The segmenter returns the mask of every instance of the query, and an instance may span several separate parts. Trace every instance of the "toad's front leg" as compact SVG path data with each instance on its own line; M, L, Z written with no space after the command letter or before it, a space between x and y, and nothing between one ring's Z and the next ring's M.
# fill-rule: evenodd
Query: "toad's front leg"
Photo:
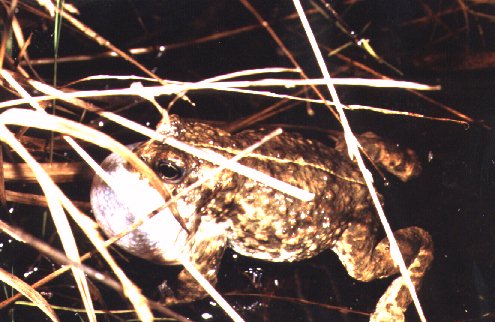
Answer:
M182 258L192 263L197 270L203 275L209 283L215 286L217 279L217 273L226 245L226 233L223 224L214 222L213 220L209 221L204 218L196 231L192 233L182 254ZM168 305L191 302L206 297L208 294L190 273L185 268L179 273L178 280L179 285L174 292L174 296L169 296L164 300L164 304Z
M350 223L333 249L351 276L361 281L368 281L391 276L400 272L390 256L388 239L384 239L376 245L376 228L372 223L373 217L368 213L362 213L355 221ZM416 290L420 288L422 279L429 267L433 258L433 245L430 235L422 229L417 227L410 227L393 232L394 234ZM405 285L402 276L396 278L381 297L370 319L371 322L394 321L400 322L404 320L404 314L412 300L409 291Z

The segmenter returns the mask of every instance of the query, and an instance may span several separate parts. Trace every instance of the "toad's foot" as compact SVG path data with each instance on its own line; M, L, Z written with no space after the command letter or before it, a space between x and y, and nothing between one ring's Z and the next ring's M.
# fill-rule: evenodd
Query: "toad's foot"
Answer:
M389 306L380 311L376 311L372 314L370 318L370 322L404 322L405 320L404 315L401 308L397 306Z
M410 296L403 281L403 277L398 277L400 278L395 279L377 303L375 311L370 318L370 322L386 322L390 321L403 322L405 321L404 315L404 311L407 307L404 302L410 302Z

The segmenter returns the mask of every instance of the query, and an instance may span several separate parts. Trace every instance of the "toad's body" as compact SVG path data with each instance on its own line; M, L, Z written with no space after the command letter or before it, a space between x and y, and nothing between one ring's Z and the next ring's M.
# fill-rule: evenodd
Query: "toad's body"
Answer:
M315 199L307 203L228 170L224 170L213 179L182 196L176 204L191 233L189 237L166 210L120 241L120 246L137 256L166 263L175 262L179 251L195 264L208 280L215 284L218 266L225 248L230 247L240 254L269 261L296 261L312 257L327 249L335 252L351 276L359 280L367 281L390 276L399 272L389 255L388 240L377 241L378 221L372 206L369 193L356 166L347 156L344 142L338 142L335 149L293 134L282 134L269 141L241 160L240 163L315 194ZM139 174L132 173L124 162L113 154L101 164L114 178L121 178L131 191L119 197L100 178L95 178L91 194L92 204L97 220L107 235L115 235L127 225L157 208L163 201ZM158 142L149 141L136 147L135 151L163 180L173 196L211 172L216 166L208 162ZM247 131L232 135L202 123L184 122L172 115L170 124L160 131L198 148L214 151L229 158L263 138L266 133ZM412 151L400 151L395 145L384 142L371 132L357 137L372 161L391 172L404 181L418 174L420 167ZM432 259L432 242L428 233L416 226L394 232L414 282L417 288ZM393 283L380 300L372 317L372 321L401 321L411 299L399 276ZM203 296L204 292L187 272L183 271L179 276L182 283L171 303L182 300L187 301ZM138 207L130 205L133 198L137 200Z

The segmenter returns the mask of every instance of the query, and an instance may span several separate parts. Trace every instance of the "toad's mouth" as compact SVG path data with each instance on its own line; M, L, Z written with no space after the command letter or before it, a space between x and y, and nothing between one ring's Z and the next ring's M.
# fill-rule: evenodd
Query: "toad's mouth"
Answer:
M188 235L176 220L169 209L165 208L151 218L147 218L149 214L163 206L165 202L160 194L138 173L132 172L124 166L125 162L118 155L112 154L103 161L102 168L106 170L111 179L110 185L97 176L93 181L90 196L92 209L99 225L108 237L114 237L126 230L131 225L140 219L144 221L139 227L125 235L116 242L121 248L134 255L144 259L165 264L177 264L179 256L184 249ZM179 213L187 218L193 213L195 207L188 205L179 199L176 203Z

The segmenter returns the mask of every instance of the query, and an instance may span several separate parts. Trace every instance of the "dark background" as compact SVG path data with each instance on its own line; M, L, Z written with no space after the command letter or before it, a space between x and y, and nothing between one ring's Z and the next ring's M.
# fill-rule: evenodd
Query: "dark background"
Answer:
M338 27L334 16L324 8L323 1L303 1L323 53L348 43L352 44L340 52L352 61L361 63L391 78L442 85L442 90L422 94L471 118L467 124L383 114L366 111L349 111L347 115L354 132L372 131L414 149L422 159L423 175L410 183L402 184L389 177L386 185L377 175L375 183L386 199L386 212L394 229L415 225L423 227L432 234L435 246L435 259L420 291L420 300L429 321L493 321L495 280L494 267L494 180L495 150L493 133L494 67L490 54L494 55L495 7L489 4L411 0L395 1L341 1L331 3L349 30L370 41L375 51L402 74L369 56L365 51L352 43L353 39ZM134 57L162 78L183 81L195 81L240 70L269 67L293 67L272 39L240 2L227 0L205 1L124 0L114 1L73 1L80 11L79 19L122 49L166 45L164 53L156 51ZM219 275L219 289L247 321L367 321L367 316L344 314L325 305L370 312L391 279L363 284L349 278L335 255L328 252L301 263L275 264L245 258L227 251ZM281 100L255 96L204 90L187 94L195 106L179 99L171 111L185 117L231 124ZM309 77L319 78L320 74L291 1L250 1L270 24L297 60ZM432 102L404 90L357 87L338 87L342 103L368 105L451 119L460 119ZM325 130L340 130L340 126L324 106L300 104L254 125L285 124L288 130L293 126L304 126L304 135L332 144ZM32 272L24 279L32 283L59 266L34 251L0 234L0 266L20 276ZM57 84L63 85L90 75L144 75L121 58L92 58L86 61L59 63ZM53 57L53 23L30 8L35 3L21 1L17 16L26 35L33 34L29 52L31 59ZM157 284L172 277L177 268L163 268L123 254L119 259L126 270L150 298L159 299ZM11 204L6 220L58 246L53 227L42 208ZM160 116L150 104L132 96L98 100L99 107L115 111L133 105L120 114L142 123L156 124ZM59 56L93 55L106 51L65 22L62 31ZM82 308L72 277L65 275L41 289L52 304ZM206 300L175 308L193 320L223 321L227 319L219 308ZM326 59L331 72L336 77L374 77L356 65L333 56ZM95 301L100 308L122 309L130 306L120 297L97 283ZM37 309L16 305L2 313L17 322L47 319ZM79 83L70 87L77 89L125 88L130 82L105 80ZM63 185L74 200L88 200L89 181ZM100 129L128 144L140 137L122 128L107 124ZM254 26L250 30L203 42L194 40L246 26ZM35 64L34 68L46 83L52 83L53 66ZM85 314L58 312L63 321L81 321ZM82 120L86 123L97 124L98 116L89 114ZM21 191L40 191L34 185L17 185ZM418 320L412 305L407 315L409 322ZM104 157L105 151L89 147L97 159ZM162 96L157 100L165 107L173 97ZM81 250L91 249L81 234ZM100 316L101 321L117 321L116 316ZM105 271L98 258L89 263ZM277 92L294 93L293 89L277 89ZM72 153L57 158L71 160ZM11 291L5 286L2 299ZM268 77L297 77L289 74ZM205 319L204 313L212 314L212 319ZM240 293L258 294L243 297ZM19 51L14 46L13 57ZM309 89L306 95L314 97Z

